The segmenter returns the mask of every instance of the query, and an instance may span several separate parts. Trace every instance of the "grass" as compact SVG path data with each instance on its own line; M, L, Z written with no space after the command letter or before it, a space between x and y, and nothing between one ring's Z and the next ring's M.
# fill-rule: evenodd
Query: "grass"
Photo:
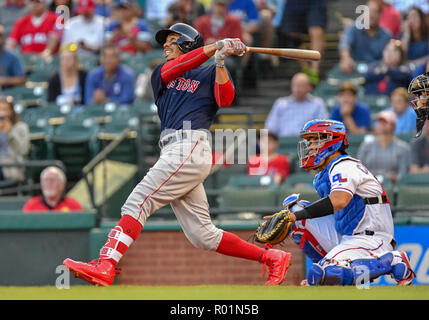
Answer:
M306 287L284 286L267 287L263 286L237 286L215 285L208 285L204 286L116 286L108 287L72 286L68 289L58 289L54 286L34 287L0 287L0 300L7 300L335 300L429 300L429 286L392 287L388 286L372 287L368 289L359 289L355 287Z

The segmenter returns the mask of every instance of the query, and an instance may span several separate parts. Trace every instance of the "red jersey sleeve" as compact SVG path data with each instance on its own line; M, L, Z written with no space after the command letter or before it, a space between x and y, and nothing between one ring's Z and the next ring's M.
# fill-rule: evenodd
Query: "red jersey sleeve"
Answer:
M161 77L164 84L165 84L175 79L187 71L191 70L199 66L210 58L204 53L203 47L201 47L184 54L173 60L166 62L161 68Z

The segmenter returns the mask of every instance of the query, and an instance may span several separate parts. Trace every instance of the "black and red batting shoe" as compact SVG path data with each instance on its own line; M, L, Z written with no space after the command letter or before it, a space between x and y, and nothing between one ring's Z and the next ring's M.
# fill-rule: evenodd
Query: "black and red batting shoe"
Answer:
M75 278L79 278L93 285L108 286L112 285L116 274L119 274L121 270L115 266L112 262L107 259L95 259L88 263L77 261L68 258L63 261L63 265L67 267L74 276Z

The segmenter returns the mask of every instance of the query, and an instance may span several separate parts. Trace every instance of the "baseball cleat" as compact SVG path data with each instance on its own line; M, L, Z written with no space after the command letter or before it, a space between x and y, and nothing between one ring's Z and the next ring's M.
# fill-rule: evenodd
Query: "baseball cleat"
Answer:
M260 262L264 264L264 275L265 273L265 267L268 267L268 280L264 285L277 285L281 284L284 280L289 266L290 265L291 253L286 252L281 250L273 249L267 247L267 250L263 256Z
M408 255L403 251L399 251L402 259L407 269L405 275L407 276L403 279L398 281L397 284L398 286L411 285L412 282L415 277L415 274L409 262Z
M79 278L93 285L108 286L112 285L115 275L120 273L120 269L115 268L115 267L111 262L106 259L95 259L88 263L73 260L66 258L63 263L70 271L74 276L75 278Z

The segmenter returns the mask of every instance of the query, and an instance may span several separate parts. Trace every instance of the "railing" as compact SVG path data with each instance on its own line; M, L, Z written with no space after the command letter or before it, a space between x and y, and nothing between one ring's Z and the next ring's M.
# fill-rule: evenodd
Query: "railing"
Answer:
M0 167L5 167L26 168L24 169L31 168L45 168L49 166L56 166L60 168L65 172L66 169L63 163L59 160L24 160L26 161L19 162L9 163L11 162L0 161ZM20 181L16 181L17 185L10 187L0 188L0 196L5 195L16 194L21 195L25 192L29 192L40 189L40 183L33 183L31 179L28 184L24 184Z

